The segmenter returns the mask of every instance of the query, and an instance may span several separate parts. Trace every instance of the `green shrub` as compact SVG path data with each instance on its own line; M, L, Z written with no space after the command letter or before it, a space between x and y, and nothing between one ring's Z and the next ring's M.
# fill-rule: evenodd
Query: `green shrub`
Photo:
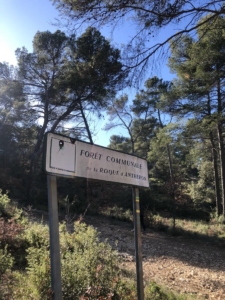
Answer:
M36 222L32 224L30 222L26 227L22 235L22 239L23 239L27 246L25 247L33 247L40 248L44 246L45 247L49 247L49 227L46 225L44 225Z
M132 211L129 209L125 210L121 207L119 207L116 205L112 207L108 207L101 211L101 214L123 221L126 221L131 222L133 219Z
M28 299L39 300L43 299L43 300L52 298L48 296L51 294L50 273L50 269L49 252L46 247L38 248L32 247L27 250L28 254L27 256L28 266L26 269L26 273L24 272L14 272L14 282L13 291L14 299Z
M11 269L13 264L13 259L10 253L8 253L7 248L8 247L4 247L4 249L0 249L0 276L6 272L6 271Z
M11 269L13 265L13 258L9 252L7 250L7 246L6 246L2 249L0 249L0 300L8 299L12 299L12 297L9 297L9 287L11 276Z
M15 220L21 219L22 214L22 210L17 208L16 204L11 202L11 201L8 196L8 192L7 192L4 194L3 195L1 188L0 190L0 217L8 218L6 219L12 218Z
M79 296L84 295L90 298L87 299L97 299L101 296L106 296L110 294L114 294L118 279L119 274L119 270L117 266L117 261L118 259L116 254L107 243L99 243L97 231L92 227L83 224L75 223L75 231L73 234L69 234L65 229L61 227L64 233L61 237L61 249L63 258L62 261L62 275L64 299L74 299Z
M66 231L66 226L64 223L60 228L61 258L62 288L63 290L63 299L79 299L79 297L84 296L88 299L98 299L102 297L114 296L112 299L121 299L118 295L118 290L121 286L120 273L118 266L118 258L116 254L107 243L99 242L98 235L94 228L83 224L75 223L75 232L71 234ZM34 237L32 232L31 241L38 247L31 247L28 249L26 275L16 272L16 287L14 293L17 299L31 299L40 300L49 299L51 294L50 285L50 271L49 248L47 244L43 244L37 237Z
M145 290L145 299L148 300L180 300L193 299L191 296L181 295L176 294L163 287L158 285L158 284L153 281L149 283Z
M168 294L169 293L165 293L162 288L155 283L156 282L151 282L146 290L146 295L147 299L152 300L175 300L176 298L171 295L170 297Z
M7 209L9 206L10 200L7 193L6 194L2 194L2 190L0 188L0 217L5 216Z

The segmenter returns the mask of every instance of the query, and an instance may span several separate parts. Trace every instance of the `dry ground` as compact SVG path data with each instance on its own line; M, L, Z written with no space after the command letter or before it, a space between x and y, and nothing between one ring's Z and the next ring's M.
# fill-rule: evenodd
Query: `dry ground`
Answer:
M185 238L171 237L163 233L156 233L147 229L146 233L142 235L142 245L143 261L144 281L151 279L168 287L178 292L185 293L192 293L196 295L196 299L212 299L221 300L225 299L225 249L214 245L197 240L193 240ZM84 221L88 224L92 225L99 231L101 240L109 239L108 241L118 252L123 259L123 266L130 270L135 270L135 264L134 233L132 230L132 224L102 217L92 217L86 216Z

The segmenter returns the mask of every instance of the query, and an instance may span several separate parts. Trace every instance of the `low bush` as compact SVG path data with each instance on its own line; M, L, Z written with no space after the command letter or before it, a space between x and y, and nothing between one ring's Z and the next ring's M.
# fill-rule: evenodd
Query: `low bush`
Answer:
M9 291L10 289L9 287L11 279L11 269L13 265L14 260L12 256L8 251L6 245L4 248L0 249L0 300L9 299L11 299Z
M48 248L49 246L49 227L40 223L39 223L36 222L32 224L30 223L26 226L21 236L21 238L26 245L26 248L32 247L36 248L40 248L44 247Z
M152 281L147 286L145 290L145 299L148 300L182 300L195 299L190 295L179 295L157 284L156 282Z
M1 276L1 275L5 273L7 270L11 270L11 269L13 265L13 258L9 252L8 253L7 248L6 246L2 249L0 249L0 278Z
M8 193L3 194L1 188L0 191L0 217L3 218L9 219L12 218L15 220L21 218L22 214L22 210L17 208L17 207L14 202L13 204L10 200L8 196Z
M61 233L64 229L64 234L61 234L62 267L62 277L64 289L64 299L72 299L76 296L86 296L90 299L97 299L101 296L105 297L111 294L115 294L117 285L119 278L118 258L116 252L112 250L110 246L106 243L99 242L97 231L92 227L77 222L75 225L75 232L71 234L67 233L66 228L61 227Z
M194 239L199 238L203 240L207 240L215 244L224 245L225 229L225 224L219 220L215 218L209 222L203 221L199 221L180 219L176 219L176 225L173 229L173 219L160 216L161 215L154 215L150 212L145 215L145 220L146 226L154 229L155 230L161 231L177 236L186 236Z
M118 258L116 253L107 243L99 242L96 230L92 227L83 224L75 223L75 232L71 234L67 232L65 223L60 226L61 260L62 283L63 299L78 299L83 296L86 299L98 299L104 296L106 300L110 295L116 299L120 299L117 289L121 286L120 272L118 266ZM51 294L50 283L50 271L49 248L47 244L41 242L41 240L31 235L31 229L28 240L32 240L32 242L35 246L28 248L26 275L17 272L15 277L17 283L14 292L17 299L30 299L49 299Z
M137 300L136 285L134 280L125 276L120 268L118 256L116 252L112 250L111 246L105 242L100 242L98 238L98 233L94 228L83 223L74 222L74 232L68 233L66 223L60 224L61 267L63 300L87 300L91 299L100 300ZM2 237L0 244L0 300L21 300L19 299L45 300L52 299L52 295L50 275L49 230L48 226L38 223L20 222L21 218L14 219L13 210L18 216L18 209L14 209L7 196L0 195L1 210L10 215L10 218L2 217L2 222L0 228L0 237ZM154 283L151 283L145 287L145 300L182 300L187 298L183 296L177 296ZM124 213L123 217L130 219L132 216L130 211L122 211L115 207L112 211L117 217ZM162 220L157 219L158 222Z
M101 214L105 216L112 217L110 218L115 218L119 220L124 221L131 222L133 219L132 211L129 209L125 210L121 207L119 207L115 205L116 206L110 207L106 207L106 208L101 210Z

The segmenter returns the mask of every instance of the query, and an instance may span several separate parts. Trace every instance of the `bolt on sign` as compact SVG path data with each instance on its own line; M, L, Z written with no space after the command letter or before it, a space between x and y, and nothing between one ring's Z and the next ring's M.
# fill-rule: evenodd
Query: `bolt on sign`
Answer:
M105 181L121 183L141 187L149 187L147 161L136 156L84 142L60 135L51 133L47 133L45 137L45 147L44 170L47 174L59 176L74 177L79 177Z

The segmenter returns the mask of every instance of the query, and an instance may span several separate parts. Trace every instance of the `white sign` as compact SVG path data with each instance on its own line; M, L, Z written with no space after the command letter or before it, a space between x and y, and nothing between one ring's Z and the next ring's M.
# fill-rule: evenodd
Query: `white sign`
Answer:
M116 182L136 186L149 187L147 161L138 157L99 146L83 142L59 135L50 133L47 133L46 142L46 151L44 167L45 171L49 174L52 174L60 176L79 177L94 179L105 181Z

